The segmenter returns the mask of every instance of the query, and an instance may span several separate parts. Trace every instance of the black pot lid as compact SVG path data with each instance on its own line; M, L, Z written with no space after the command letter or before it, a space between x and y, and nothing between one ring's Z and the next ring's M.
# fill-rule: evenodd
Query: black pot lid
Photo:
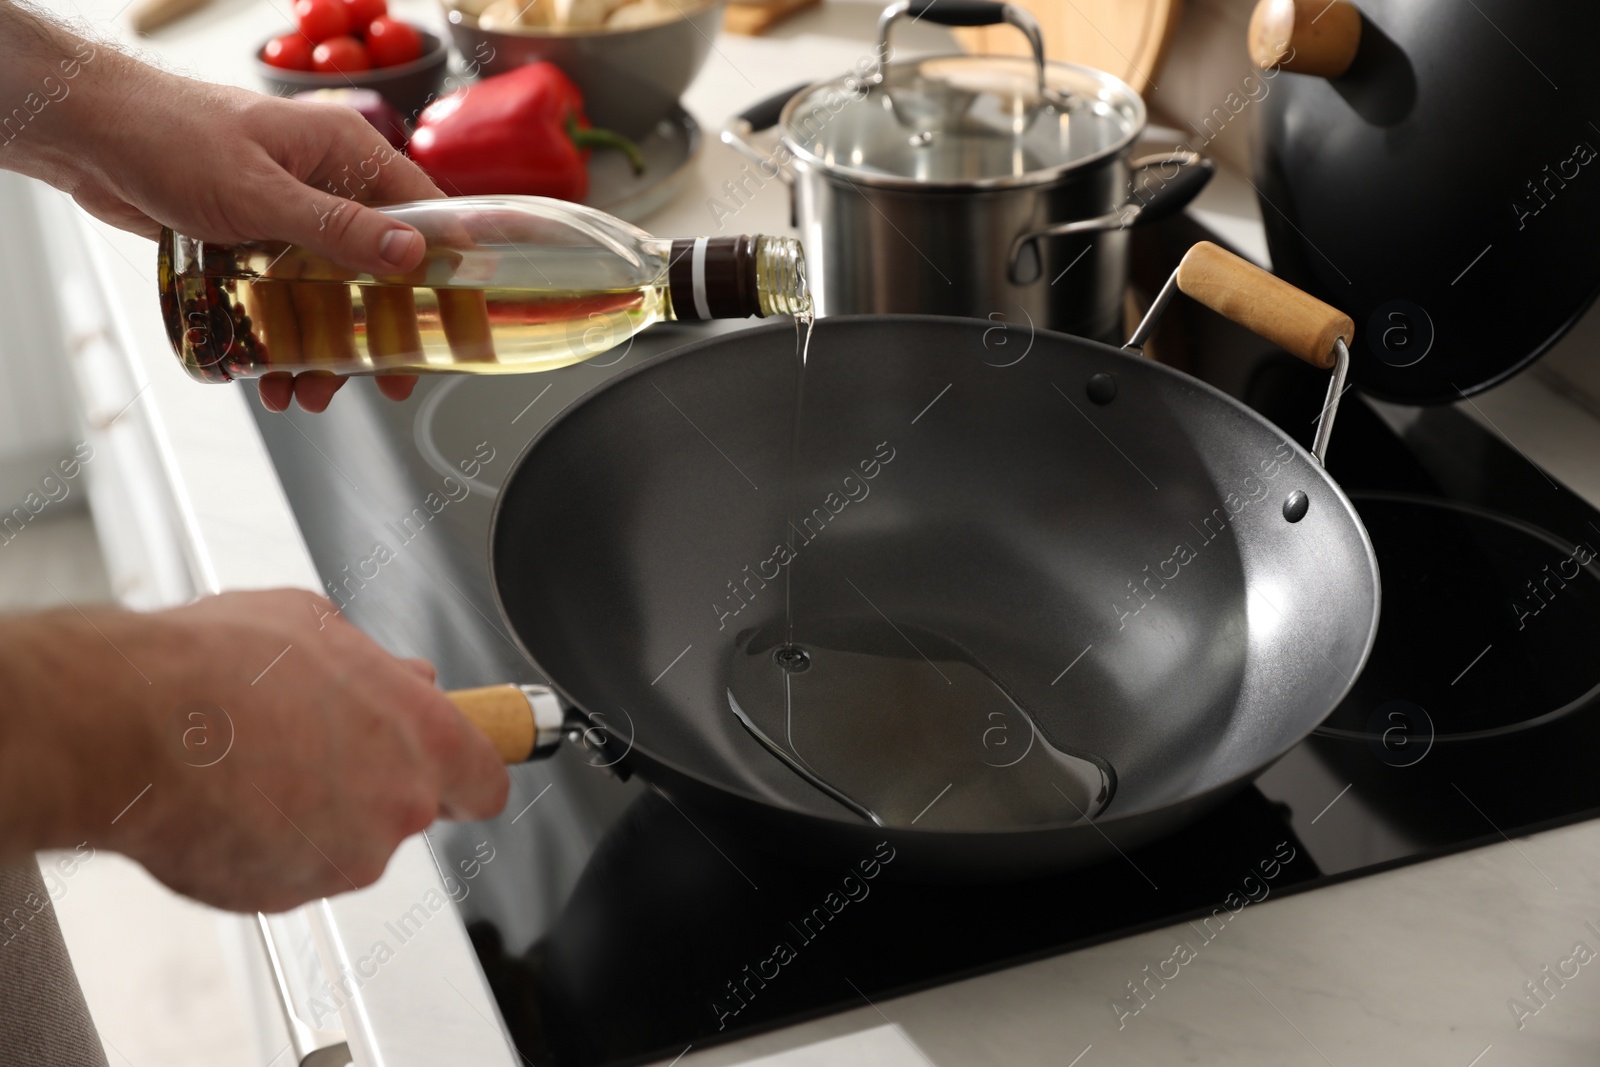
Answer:
M1360 0L1362 43L1349 70L1333 79L1286 72L1265 82L1256 181L1274 269L1288 280L1351 314L1357 324L1350 375L1366 392L1405 403L1447 403L1495 384L1527 365L1559 338L1600 292L1600 68L1592 57L1593 41L1600 37L1600 5L1563 5L1559 14L1525 0L1478 0L1466 5L1415 0Z

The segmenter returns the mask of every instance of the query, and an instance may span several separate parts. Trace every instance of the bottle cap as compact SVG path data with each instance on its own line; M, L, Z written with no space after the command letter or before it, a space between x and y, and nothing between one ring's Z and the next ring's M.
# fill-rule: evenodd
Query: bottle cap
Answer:
M672 241L668 273L669 293L676 319L689 321L717 318L739 318L762 315L757 278L757 236L742 235L735 237L708 237L677 239Z

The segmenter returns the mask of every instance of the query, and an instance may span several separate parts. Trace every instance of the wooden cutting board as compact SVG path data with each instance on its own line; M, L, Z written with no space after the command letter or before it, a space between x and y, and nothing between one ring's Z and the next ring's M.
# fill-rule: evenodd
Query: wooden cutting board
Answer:
M1039 21L1049 59L1080 64L1116 74L1141 94L1147 93L1152 75L1159 70L1180 18L1182 0L1010 0L1029 10ZM1027 55L1026 39L1014 27L1004 25L952 30L964 50L974 53Z
M803 10L819 5L822 0L753 0L746 2L733 1L725 7L723 25L724 31L744 36L759 36L778 23Z

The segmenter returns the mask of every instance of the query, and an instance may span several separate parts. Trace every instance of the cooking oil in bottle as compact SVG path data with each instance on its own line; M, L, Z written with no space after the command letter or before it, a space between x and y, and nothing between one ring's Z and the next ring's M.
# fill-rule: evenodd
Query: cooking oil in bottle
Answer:
M603 213L569 202L532 197L462 197L391 206L379 210L416 228L426 240L423 262L405 275L372 275L348 270L307 249L267 240L218 246L164 230L159 244L158 275L163 314L173 348L192 376L211 383L280 372L321 371L334 374L451 372L506 373L549 370L590 359L657 321L810 313L800 246L794 239L757 236L680 239L659 239Z
M765 747L791 770L862 817L885 826L945 830L993 830L1067 824L1092 819L1107 807L1115 790L1116 772L1103 757L1058 745L1010 690L963 648L928 631L901 622L892 627L877 616L798 620L791 641L777 624L742 635L727 666L725 694L730 710Z

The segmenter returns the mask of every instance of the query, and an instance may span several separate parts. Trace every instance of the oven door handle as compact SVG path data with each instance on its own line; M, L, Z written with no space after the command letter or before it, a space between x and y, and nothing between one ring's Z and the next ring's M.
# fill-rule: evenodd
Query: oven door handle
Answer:
M336 1014L334 1020L337 1025L314 1025L305 1021L295 1006L298 999L294 994L294 982L286 965L273 925L307 921L299 911L278 915L257 914L258 928L266 954L280 1008L288 1030L293 1061L299 1067L346 1067L354 1062L341 1020Z

